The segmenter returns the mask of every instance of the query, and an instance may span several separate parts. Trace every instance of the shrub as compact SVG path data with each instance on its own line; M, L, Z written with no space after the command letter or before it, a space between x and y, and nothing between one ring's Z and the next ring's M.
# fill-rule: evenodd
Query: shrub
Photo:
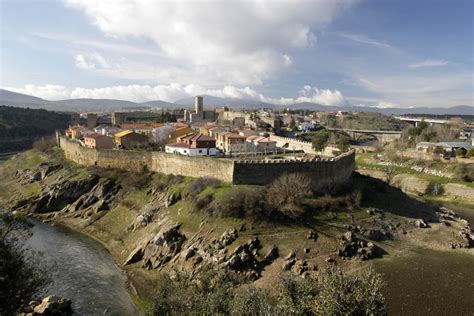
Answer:
M356 274L349 274L340 269L335 268L321 271L314 278L301 279L289 278L284 279L281 281L277 309L285 314L300 315L386 315L385 300L382 291L383 283L379 275L374 272L370 269L362 271Z
M455 165L453 172L456 178L460 179L464 181L470 182L474 181L474 165L471 164L459 163Z
M271 213L265 202L265 192L264 188L251 187L253 188L233 188L226 194L221 197L217 200L215 199L211 205L206 210L211 216L220 217L229 217L246 218L252 220L262 219L269 217Z
M472 148L467 152L466 156L469 157L474 157L474 148Z
M304 199L312 194L311 185L311 180L307 175L300 173L289 173L281 176L272 183L268 189L267 194L267 202L283 214L290 217L297 217L303 214L305 210L302 207L302 203Z
M210 194L207 194L202 197L197 197L194 203L194 205L197 210L201 210L208 206L212 202L213 198L214 197Z
M466 151L464 149L460 148L458 148L455 153L456 155L456 157L461 157L461 158L465 157L466 153Z
M188 193L191 197L195 197L205 189L208 187L212 187L213 188L217 187L221 185L221 181L215 178L205 177L201 177L203 178L198 178L189 183L188 189Z
M303 279L292 275L280 280L276 285L277 292L273 297L268 290L258 289L251 285L239 287L240 279L230 272L218 272L207 269L195 276L178 271L174 280L165 274L158 280L154 297L154 313L160 315L211 315L215 314L230 315L380 315L386 315L385 299L382 291L383 283L379 275L375 273L371 269L359 271L355 274L348 274L338 268L320 271L316 276Z

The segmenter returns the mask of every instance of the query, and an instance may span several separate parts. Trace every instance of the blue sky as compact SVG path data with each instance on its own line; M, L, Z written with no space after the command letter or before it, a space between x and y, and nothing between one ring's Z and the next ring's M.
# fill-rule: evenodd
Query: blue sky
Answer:
M178 0L174 1L104 1L82 0L48 1L1 0L1 16L0 87L49 99L89 97L94 98L112 98L140 101L162 99L168 101L199 94L251 99L284 104L307 101L330 105L359 104L382 107L442 106L473 105L473 63L474 49L473 0L359 0L227 1Z

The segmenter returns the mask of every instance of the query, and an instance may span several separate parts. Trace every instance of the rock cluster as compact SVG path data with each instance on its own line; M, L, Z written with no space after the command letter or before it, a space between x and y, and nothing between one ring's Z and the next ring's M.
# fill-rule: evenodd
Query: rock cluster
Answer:
M152 221L154 217L160 210L164 205L164 201L167 201L167 196L162 193L153 193L156 197L148 204L143 207L139 212L140 214L136 217L132 223L128 228L128 232L133 232L148 225Z
M375 225L375 227L367 228L360 226L346 225L345 228L354 233L358 233L368 239L375 241L389 240L393 239L393 234L388 230L396 230L396 226L388 225L390 226L382 225Z
M57 296L49 296L40 301L31 301L27 306L22 308L18 315L23 316L65 316L70 315L73 313L71 305L72 304L71 300L64 299Z
M236 272L242 273L250 279L256 279L259 277L260 263L256 256L261 246L260 240L258 238L254 238L243 244L239 246L230 254L228 259L225 263L225 265Z
M54 165L50 165L45 163L41 163L37 168L31 169L18 169L15 174L15 177L18 179L20 183L25 184L31 183L42 180L46 179L49 175L53 173L62 167L60 164Z
M359 239L356 236L352 231L348 231L339 237L339 247L337 251L338 256L348 258L356 257L362 260L367 260L373 258L377 253L377 248L374 243Z
M40 213L58 211L69 205L69 204L74 202L92 189L99 181L99 177L89 177L89 178L78 180L73 180L67 179L63 181L54 183L44 188L40 196L32 199L18 201L16 205L12 208L18 209L22 208L33 213Z
M145 247L143 251L143 267L149 269L156 269L161 267L168 262L180 252L183 244L187 237L179 231L180 227L180 224L176 224L163 230L154 237Z
M179 232L180 224L174 224L165 226L154 238L143 240L129 255L124 264L131 264L140 262L143 267L150 269L154 269L161 268L171 261L180 260L188 267L195 271L206 265L211 265L231 270L242 275L249 280L254 280L260 277L261 272L265 266L272 263L278 256L278 248L272 247L264 257L260 261L258 252L262 247L259 239L257 237L237 246L230 254L227 247L233 243L238 237L238 233L236 229L231 229L223 233L219 239L214 239L210 241L205 241L202 235L193 237L188 240L185 235Z
M415 226L419 228L429 228L429 226L427 222L423 219L417 219L415 222Z
M282 270L286 271L290 271L295 274L304 277L306 277L309 272L311 271L315 271L317 270L317 266L310 264L305 260L301 260L296 258L296 256L294 252L290 252L284 259L285 260L282 265Z
M73 212L75 217L88 217L101 211L109 209L109 205L111 204L120 188L120 186L110 179L105 178L101 178L88 192L81 196L75 201L71 204L67 206L62 211L66 213Z
M470 223L466 220L459 217L454 211L444 207L441 207L437 213L440 223L446 226L451 226L451 223L457 222L460 228L457 234L458 240L450 242L448 246L452 249L465 248L469 248L474 247L474 236L471 230Z

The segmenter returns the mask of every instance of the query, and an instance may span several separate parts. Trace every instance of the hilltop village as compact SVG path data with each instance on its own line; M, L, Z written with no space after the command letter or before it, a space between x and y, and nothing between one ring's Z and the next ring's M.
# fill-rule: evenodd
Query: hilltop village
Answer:
M315 130L316 119L301 120L297 126L294 118L290 117L290 121L284 117L275 117L264 111L258 114L232 111L224 107L213 110L204 110L203 97L197 96L195 100L195 111L184 110L182 117L172 114L148 111L135 111L113 112L110 117L110 121L104 124L100 122L108 118L100 117L94 113L85 113L82 118L77 114L73 116L72 123L66 132L68 138L79 141L84 147L98 149L121 149L128 150L132 149L159 150L179 155L190 156L205 156L224 157L251 156L287 153L299 153L316 154L309 142L278 136L284 126L292 126L304 131ZM327 157L333 157L342 151L334 147L320 154Z
M171 276L178 270L193 276L206 275L206 271L229 272L239 279L238 283L262 288L273 296L274 285L282 276L308 280L319 272L336 267L349 271L366 267L371 258L375 267L383 272L383 265L393 263L392 275L399 276L398 258L412 262L412 249L439 252L441 257L458 256L471 260L474 238L470 224L474 204L472 130L471 118L399 117L363 112L321 112L277 109L232 111L224 107L206 111L202 97L196 97L194 110L125 109L111 113L91 113L73 114L70 127L59 129L54 140L46 139L35 142L32 150L17 154L0 166L0 206L16 214L25 214L43 222L64 225L99 240L126 273L133 294L149 303L159 299L153 296L164 277ZM419 260L424 264L426 258L422 253Z
M324 157L334 157L351 147L362 151L374 151L374 147L383 147L391 143L403 141L403 137L408 136L413 148L420 156L424 153L436 153L446 158L460 156L466 155L473 145L474 126L469 122L458 118L440 119L427 117L385 116L372 113L339 111L335 112L315 112L303 110L279 110L265 109L257 111L234 111L224 106L210 110L204 109L204 98L196 95L194 110L169 110L146 108L139 110L132 108L110 113L76 113L72 115L71 123L66 132L66 136L81 143L84 147L97 149L156 150L186 156L242 157L296 153L302 153ZM322 146L313 145L313 138L322 128L330 133ZM449 127L441 132L440 127Z

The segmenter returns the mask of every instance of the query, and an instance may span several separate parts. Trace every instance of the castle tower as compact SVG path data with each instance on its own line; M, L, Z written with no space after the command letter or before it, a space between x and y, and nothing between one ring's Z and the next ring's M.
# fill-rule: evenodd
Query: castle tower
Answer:
M195 111L197 115L202 116L203 114L203 97L201 96L196 96L195 99Z

